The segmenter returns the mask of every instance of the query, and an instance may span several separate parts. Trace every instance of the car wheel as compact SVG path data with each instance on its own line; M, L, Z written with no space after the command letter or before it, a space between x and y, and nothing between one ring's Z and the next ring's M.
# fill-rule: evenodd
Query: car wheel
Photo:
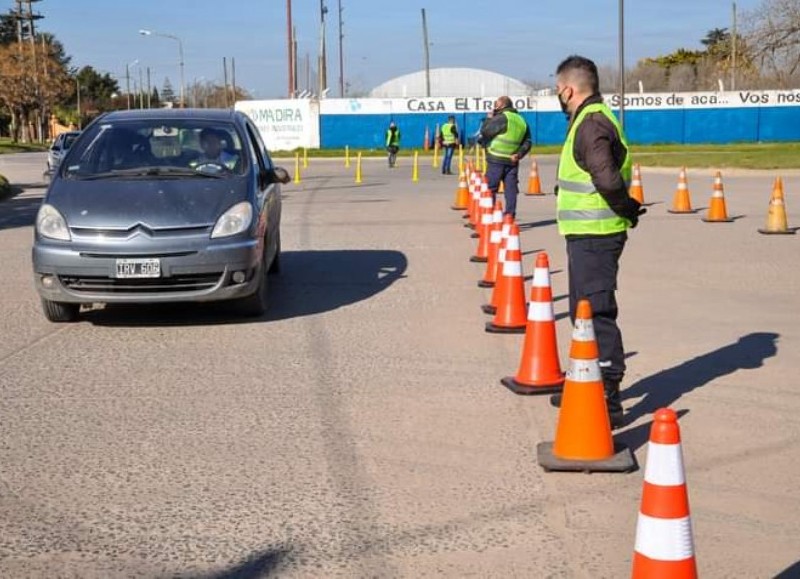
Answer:
M265 257L262 257L262 262L261 266L256 274L259 276L259 282L256 291L251 295L239 300L239 309L243 316L254 317L265 315L268 307L268 279L265 261Z
M42 306L45 317L51 322L60 323L76 321L79 315L80 306L79 304L56 302L44 299L42 299Z
M281 247L280 232L278 232L278 236L276 246L276 252L274 257L270 265L269 270L269 274L276 274L280 273L281 266L280 262L281 252Z

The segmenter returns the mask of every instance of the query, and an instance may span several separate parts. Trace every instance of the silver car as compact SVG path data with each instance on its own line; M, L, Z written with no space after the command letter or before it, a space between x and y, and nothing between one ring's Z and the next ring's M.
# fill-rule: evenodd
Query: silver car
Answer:
M80 134L80 131L68 131L58 135L48 150L47 161L47 171L52 172L59 165L61 160L71 146Z
M32 258L35 283L46 317L55 323L77 320L81 304L192 302L219 300L238 300L242 313L261 316L268 306L267 273L279 271L280 259L281 184L290 181L287 171L274 165L257 129L243 113L229 110L194 110L163 109L119 111L102 116L85 129L56 169L36 219Z

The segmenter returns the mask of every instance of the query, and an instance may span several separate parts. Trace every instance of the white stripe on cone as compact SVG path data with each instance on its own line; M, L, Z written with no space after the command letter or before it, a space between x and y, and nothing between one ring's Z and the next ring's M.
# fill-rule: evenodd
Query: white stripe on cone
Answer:
M586 360L580 359L571 359L567 373L566 378L574 382L594 382L603 380L601 374L597 359Z
M544 268L534 268L534 273L532 281L532 287L550 287L550 282L549 273L548 269Z
M684 469L680 444L667 444L648 442L648 448L647 461L644 480L651 484L661 486L677 486L685 484Z
M694 549L690 516L678 519L664 519L652 517L639 513L638 517L636 534L635 551L651 559L661 561L681 561L692 558L694 554Z
M506 249L510 251L510 250L514 250L519 251L520 249L520 241L518 236L514 235L515 236L509 236L507 242Z
M579 319L581 318L575 320L572 339L579 342L590 342L595 340L595 335L592 319Z
M507 277L521 277L522 273L521 262L517 261L505 261L503 264L502 274Z
M537 322L545 322L554 321L555 318L552 303L548 302L532 302L529 303L527 320Z

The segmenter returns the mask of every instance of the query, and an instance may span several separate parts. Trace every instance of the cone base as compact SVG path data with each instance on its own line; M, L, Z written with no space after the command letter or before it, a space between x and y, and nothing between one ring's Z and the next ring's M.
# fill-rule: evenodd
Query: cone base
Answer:
M470 238L478 238L479 236L479 234L474 232L470 235Z
M490 333L507 334L524 334L526 330L527 324L519 326L501 326L497 325L492 322L487 322L485 326L485 331Z
M458 206L454 205L450 207L452 210L461 211L465 210L468 208L465 206Z
M525 193L525 196L544 197L545 195L546 197L545 193L541 192L539 193Z
M461 216L463 220L464 219L468 219L469 218L469 214L466 214L466 213ZM466 209L465 207L464 209Z
M530 395L551 394L563 391L564 378L562 377L560 381L538 385L528 385L516 381L514 377L505 377L500 380L501 384L516 394L521 395Z
M492 315L496 314L496 310L497 310L496 306L491 305L487 304L481 305L481 309L485 314Z
M569 460L556 457L553 453L553 442L542 442L537 445L537 463L547 472L553 471L570 472L620 472L627 473L636 470L636 463L634 455L628 447L620 443L614 443L614 455L604 460Z
M485 263L488 261L488 257L476 256L471 256L469 259L470 262Z
M777 231L758 228L758 232L762 234L795 234L797 230L793 229L792 229Z
M475 227L475 225L471 223L465 223L464 226L465 228L474 229Z
M481 280L477 283L478 287L485 288L492 288L495 286L495 282Z
M716 219L702 218L700 219L704 222L711 223L727 223L732 222L735 220L729 218L723 219Z
M676 210L670 209L666 212L673 214L693 214L698 212L699 210L695 209L687 210Z

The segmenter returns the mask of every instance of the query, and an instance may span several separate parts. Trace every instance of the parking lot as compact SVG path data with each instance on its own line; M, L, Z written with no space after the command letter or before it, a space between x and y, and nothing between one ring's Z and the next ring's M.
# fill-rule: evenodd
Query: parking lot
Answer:
M311 159L300 183L284 185L282 274L272 279L270 312L262 319L241 318L221 305L93 308L77 324L55 325L43 319L29 264L33 219L43 192L44 154L0 155L0 171L23 190L0 204L0 254L4 268L0 336L0 577L550 577L628 577L642 486L642 469L630 474L545 473L535 462L536 443L553 438L557 414L544 397L516 397L498 382L516 370L523 336L486 334L481 309L490 292L475 285L484 271L469 259L475 247L457 212L450 209L458 178L441 176L423 157L419 182L412 182L409 157L390 171L383 159L365 159L361 185L341 159ZM629 370L622 390L630 423L614 436L632 448L643 468L652 412L666 405L679 412L699 575L751 578L800 575L800 437L798 375L800 364L800 236L761 236L774 175L737 171L723 173L728 212L735 222L709 225L694 215L667 214L677 181L677 170L642 171L648 213L632 233L621 262L619 301ZM519 199L524 275L531 274L536 251L549 252L562 365L566 365L570 336L564 244L556 231L553 195ZM713 173L689 171L689 186L695 207L708 207ZM800 174L783 178L790 226L800 225ZM545 190L552 190L555 158L543 157L539 162Z

